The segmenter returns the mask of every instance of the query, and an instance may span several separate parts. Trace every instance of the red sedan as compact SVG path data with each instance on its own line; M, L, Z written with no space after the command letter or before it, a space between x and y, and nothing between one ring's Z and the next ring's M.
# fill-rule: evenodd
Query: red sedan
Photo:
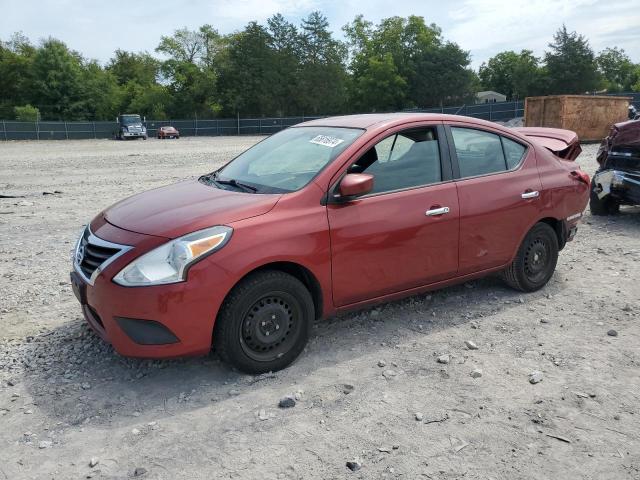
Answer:
M174 138L178 139L180 138L180 134L178 130L174 127L172 126L163 126L158 128L157 133L157 138L159 139Z
M561 129L508 129L493 123L465 117L428 114L378 114L328 118L303 123L267 138L211 174L133 196L106 209L87 226L76 246L72 282L86 319L97 333L123 355L154 358L206 354L214 345L223 358L244 371L253 373L281 369L293 361L306 346L311 321L340 312L424 292L498 272L511 287L527 292L542 288L553 275L559 251L573 238L589 196L589 177L572 161L580 151L576 134Z

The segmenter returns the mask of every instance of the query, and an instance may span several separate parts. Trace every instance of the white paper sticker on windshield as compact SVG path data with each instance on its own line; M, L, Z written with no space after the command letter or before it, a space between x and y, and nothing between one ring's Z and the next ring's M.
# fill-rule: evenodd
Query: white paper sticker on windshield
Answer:
M324 135L318 135L309 141L312 143L332 148L338 145L345 140L333 137Z

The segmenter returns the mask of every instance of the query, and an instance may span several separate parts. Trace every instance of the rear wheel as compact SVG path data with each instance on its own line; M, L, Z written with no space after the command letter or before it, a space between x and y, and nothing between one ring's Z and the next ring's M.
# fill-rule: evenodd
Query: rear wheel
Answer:
M595 182L595 176L591 182L590 200L589 203L592 215L603 216L618 213L620 205L617 201L609 196L600 199L598 195L600 187Z
M554 273L557 262L559 248L556 233L547 223L537 223L526 235L513 262L502 273L503 278L508 285L515 289L526 292L536 291L544 286Z
M253 274L240 282L232 291L224 302L216 322L214 334L214 345L223 360L245 372L254 374L279 370L287 366L297 358L307 343L309 326L314 317L314 305L311 295L303 283L296 278L286 273L278 271L266 271Z

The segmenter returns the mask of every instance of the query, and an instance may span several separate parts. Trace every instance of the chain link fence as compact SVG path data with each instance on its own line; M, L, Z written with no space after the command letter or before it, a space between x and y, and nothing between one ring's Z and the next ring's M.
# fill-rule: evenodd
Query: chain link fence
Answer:
M261 135L270 135L295 124L323 117L317 116L294 116L288 117L207 119L201 120L151 120L146 122L148 136L152 137L156 136L157 129L163 126L171 125L179 130L181 136ZM85 121L67 122L42 121L38 122L21 122L5 120L0 122L0 140L45 140L114 138L117 128L116 122L89 122ZM469 116L491 121L505 121L524 116L524 101L513 101L457 106L406 110L412 112L438 113ZM628 95L633 97L633 104L640 109L640 93L613 95Z

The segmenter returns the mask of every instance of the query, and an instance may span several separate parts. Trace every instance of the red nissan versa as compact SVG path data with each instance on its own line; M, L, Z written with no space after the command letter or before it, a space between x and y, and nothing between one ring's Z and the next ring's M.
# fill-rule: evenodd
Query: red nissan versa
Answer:
M86 227L75 248L72 283L86 319L96 332L122 355L156 358L206 354L214 345L223 358L245 372L257 373L284 368L300 354L307 342L311 321L346 310L420 293L500 271L509 286L528 292L544 287L554 272L559 251L572 239L589 197L589 177L572 161L581 152L575 132L550 129L510 129L478 119L434 114L377 114L327 118L300 124L267 138L213 173L133 196L106 209Z

